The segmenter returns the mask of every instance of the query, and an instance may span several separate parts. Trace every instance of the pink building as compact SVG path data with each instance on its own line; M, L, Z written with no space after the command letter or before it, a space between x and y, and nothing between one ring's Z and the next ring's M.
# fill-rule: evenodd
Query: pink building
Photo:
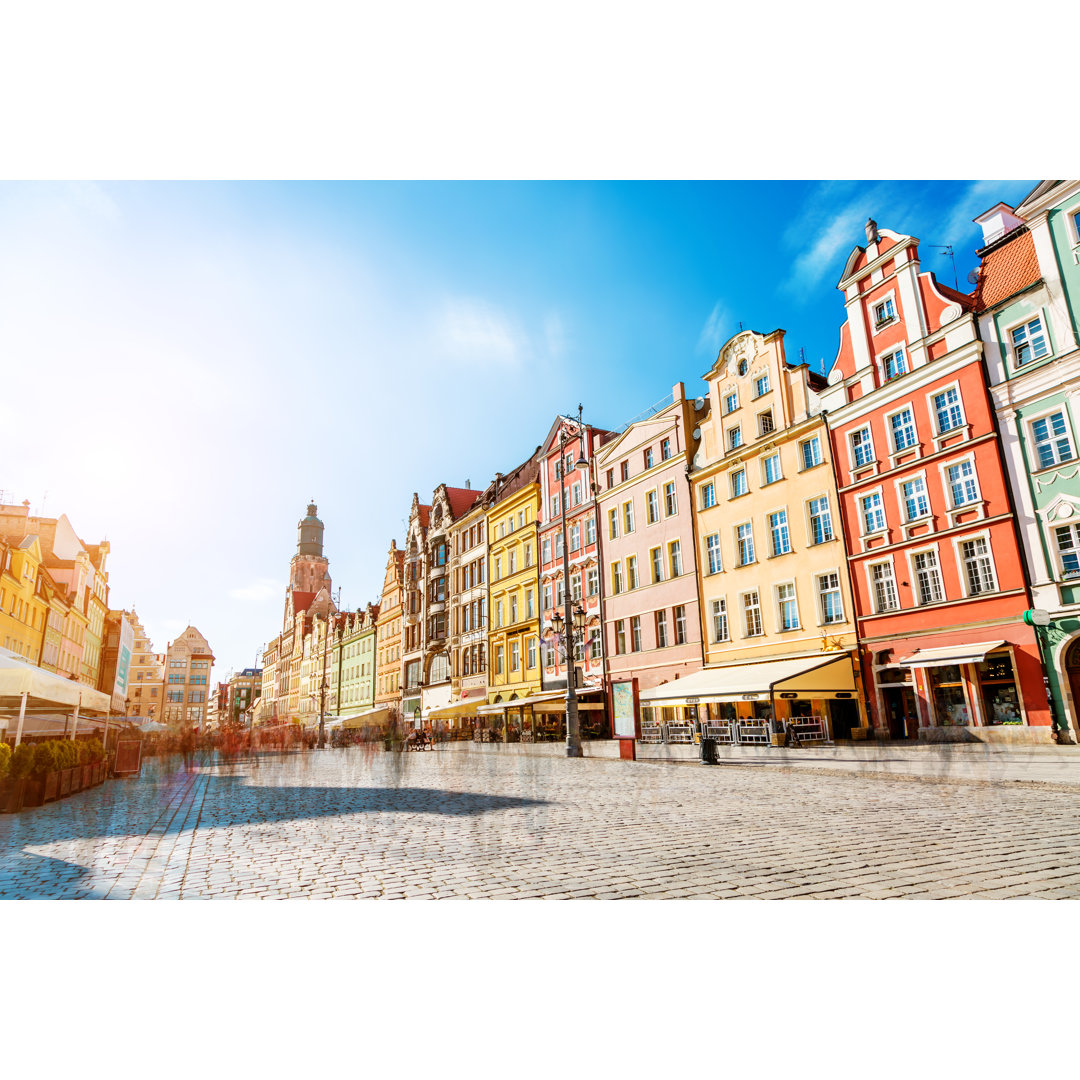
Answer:
M596 455L604 601L603 625L615 736L634 737L638 718L634 691L653 688L701 669L703 661L691 494L687 479L687 468L694 455L696 426L708 413L707 399L695 413L695 402L686 400L683 383L677 383L664 407L627 427L622 434L603 445Z
M541 626L545 641L542 678L544 691L566 689L567 665L551 633L553 615L564 615L563 538L564 513L572 607L584 613L585 628L574 651L581 710L581 733L587 736L611 734L605 716L604 656L602 643L601 566L593 461L596 451L615 434L586 425L570 417L558 416L540 450L541 509L539 523L540 556Z

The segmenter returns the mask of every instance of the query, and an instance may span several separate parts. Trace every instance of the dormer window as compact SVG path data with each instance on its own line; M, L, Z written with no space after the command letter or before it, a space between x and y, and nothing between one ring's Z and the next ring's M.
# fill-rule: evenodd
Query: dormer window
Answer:
M892 298L887 298L873 306L873 312L875 327L877 329L893 321L896 317L895 306Z

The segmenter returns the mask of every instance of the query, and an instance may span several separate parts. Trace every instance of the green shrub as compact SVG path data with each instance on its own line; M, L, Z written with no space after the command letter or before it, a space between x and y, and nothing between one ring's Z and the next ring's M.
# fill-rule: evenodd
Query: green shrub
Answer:
M53 740L37 744L33 749L34 753L33 764L33 776L43 776L49 772L56 771L60 768L57 745Z
M22 743L13 750L8 774L14 779L22 779L28 777L33 770L36 755L34 745L26 743Z
M11 753L11 748L5 743L0 743L0 779L7 775L10 765Z
M73 740L64 740L60 743L61 747L61 759L63 763L60 768L71 768L78 765L80 753L77 742Z
M92 763L96 763L101 762L104 758L104 748L99 737L95 737L86 741L85 745L88 756L88 760Z

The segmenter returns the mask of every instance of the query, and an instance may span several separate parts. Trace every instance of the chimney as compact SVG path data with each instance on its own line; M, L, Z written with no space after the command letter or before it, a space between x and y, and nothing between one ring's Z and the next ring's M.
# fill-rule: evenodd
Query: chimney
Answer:
M471 490L471 483L470 481L467 477L464 484L466 490Z

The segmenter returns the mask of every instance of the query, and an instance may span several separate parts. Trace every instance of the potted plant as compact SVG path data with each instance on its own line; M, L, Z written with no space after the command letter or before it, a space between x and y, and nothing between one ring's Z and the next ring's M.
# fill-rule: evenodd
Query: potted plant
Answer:
M57 742L50 740L36 745L34 749L35 753L33 775L40 778L43 782L43 801L47 802L58 798L60 794L61 768L61 760Z
M58 740L53 743L59 772L59 788L58 797L63 798L71 794L74 769L73 756L78 754L74 749L74 744L68 740Z
M0 812L14 812L7 809L9 798L9 788L12 782L9 774L11 755L11 749L6 743L0 742Z
M86 740L78 743L80 757L81 785L82 789L87 789L91 787L93 782L93 767L89 744Z
M85 746L89 764L91 780L90 784L95 786L104 780L104 769L103 765L104 755L104 748L99 738L95 737L86 742Z
M18 812L26 804L26 793L34 761L34 746L24 743L14 748L8 764L6 796L0 810L13 813Z

